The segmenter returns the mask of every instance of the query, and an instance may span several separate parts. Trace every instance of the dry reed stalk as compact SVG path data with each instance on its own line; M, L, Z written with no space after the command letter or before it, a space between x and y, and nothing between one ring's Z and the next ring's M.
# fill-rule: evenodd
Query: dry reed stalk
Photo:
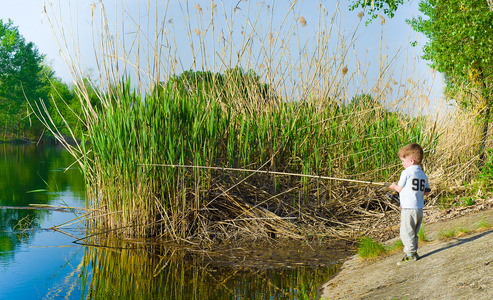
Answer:
M452 155L440 156L446 147L437 150L438 136L446 131L446 124L428 128L412 113L421 111L423 81L412 81L407 74L401 74L400 84L396 86L394 65L400 52L388 55L384 50L383 25L380 38L381 50L379 79L368 85L369 65L350 55L356 44L356 31L347 36L341 27L341 15L337 11L330 17L321 1L316 41L309 47L304 35L305 25L317 22L300 16L296 2L283 12L279 29L274 26L274 12L262 5L255 17L240 12L254 10L255 1L241 2L242 10L232 9L229 17L223 1L208 8L189 1L178 3L185 26L175 31L176 21L170 20L170 1L148 5L143 11L156 20L130 17L124 9L110 17L101 2L91 7L94 53L98 63L95 77L86 78L83 55L77 51L79 42L73 32L68 34L62 15L46 11L62 52L72 70L84 111L81 117L89 128L85 137L91 142L90 149L84 141L70 147L59 132L53 132L71 152L85 173L91 196L87 206L101 209L97 223L130 235L156 236L194 243L198 240L238 239L245 234L253 239L270 237L300 239L309 234L320 236L353 236L367 227L369 221L395 211L395 205L382 198L382 191L365 186L354 187L338 182L323 183L320 179L348 178L347 182L373 184L357 178L393 179L400 171L395 154L401 145L410 141L423 142L429 156L430 166L444 167L456 178L462 177ZM157 164L202 166L213 165L228 167L185 170L154 168ZM176 38L185 31L189 49L180 57ZM101 106L92 105L89 95L90 86L96 91ZM252 171L247 178L235 178L236 172ZM136 91L131 91L129 73L135 79ZM190 56L190 64L183 66L186 55ZM134 36L127 38L126 31L136 32ZM300 179L286 179L285 175L294 175ZM171 123L176 115L184 117ZM47 127L54 122L45 119ZM258 171L265 166L270 171ZM320 230L310 224L320 224ZM459 150L467 152L466 145Z

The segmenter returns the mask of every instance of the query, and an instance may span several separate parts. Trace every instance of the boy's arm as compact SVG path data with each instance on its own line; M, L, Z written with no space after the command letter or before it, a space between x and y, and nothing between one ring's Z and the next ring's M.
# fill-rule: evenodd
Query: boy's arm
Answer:
M396 182L392 183L389 187L389 189L391 189L397 191L399 194L402 191L403 187L399 186L395 183Z

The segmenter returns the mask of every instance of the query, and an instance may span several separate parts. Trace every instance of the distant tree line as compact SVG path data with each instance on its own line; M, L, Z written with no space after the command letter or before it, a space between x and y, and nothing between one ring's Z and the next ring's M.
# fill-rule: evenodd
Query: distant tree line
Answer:
M36 118L30 105L38 104L45 107L47 112L52 116L55 126L59 126L61 131L65 130L65 125L56 110L60 110L70 124L78 131L82 131L82 126L75 115L81 108L73 89L56 77L51 67L45 64L45 55L41 54L34 43L26 41L19 31L18 27L14 26L12 20L5 21L0 19L0 142L21 142L31 140L37 140L49 137L44 125ZM55 103L61 103L62 98L66 105L55 106Z

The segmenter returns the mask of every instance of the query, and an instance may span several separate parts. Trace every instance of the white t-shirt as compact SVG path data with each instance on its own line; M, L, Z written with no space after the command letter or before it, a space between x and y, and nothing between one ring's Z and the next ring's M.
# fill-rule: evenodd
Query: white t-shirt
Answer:
M419 165L411 165L402 172L399 180L397 185L404 188L402 190L399 194L400 202L402 208L422 209L424 205L424 193L426 188L429 188L428 178L424 173Z

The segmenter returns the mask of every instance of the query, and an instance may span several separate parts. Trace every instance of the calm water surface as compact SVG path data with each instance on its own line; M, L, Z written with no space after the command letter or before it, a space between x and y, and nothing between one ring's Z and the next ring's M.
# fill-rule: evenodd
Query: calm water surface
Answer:
M0 144L0 299L297 299L315 299L319 285L327 280L336 267L325 263L323 267L313 268L309 267L251 268L239 265L214 263L205 256L160 246L151 250L146 244L126 244L119 241L106 240L98 244L106 247L83 246L73 243L75 239L86 235L85 228L78 222L62 228L66 234L48 229L76 218L73 212L42 209L25 209L31 204L45 204L66 207L84 207L85 191L83 179L76 165L72 167L73 159L67 152L60 148L50 146L20 145L20 146Z

